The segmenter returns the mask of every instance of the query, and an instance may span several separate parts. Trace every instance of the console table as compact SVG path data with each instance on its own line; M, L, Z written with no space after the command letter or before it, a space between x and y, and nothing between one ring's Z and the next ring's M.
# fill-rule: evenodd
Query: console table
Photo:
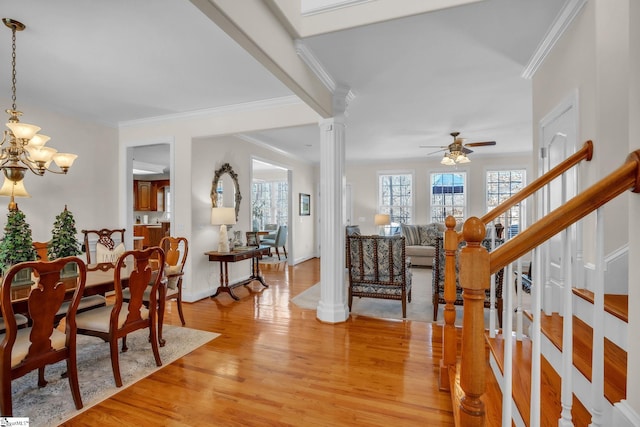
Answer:
M238 248L228 252L209 251L204 253L208 257L209 261L216 261L220 263L220 285L211 297L212 299L223 292L227 292L235 301L240 299L233 293L232 289L239 286L244 286L255 280L259 281L264 287L268 287L260 273L259 266L259 259L264 255L269 255L270 246L261 246L259 247L248 247ZM240 261L251 259L251 274L248 279L229 286L228 263Z

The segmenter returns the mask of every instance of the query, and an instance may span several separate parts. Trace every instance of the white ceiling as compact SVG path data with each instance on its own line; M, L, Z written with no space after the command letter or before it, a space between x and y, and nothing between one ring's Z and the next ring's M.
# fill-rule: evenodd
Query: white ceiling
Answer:
M351 29L314 36L303 40L337 83L349 86L356 96L348 108L347 161L367 161L420 158L432 151L417 146L450 144L449 132L458 131L470 140L497 140L497 146L477 148L473 155L494 155L505 152L518 153L531 151L531 82L521 77L523 69L566 1L562 0L486 0L477 3ZM18 109L23 103L114 126L122 122L290 96L291 92L188 1L172 0L116 0L105 2L74 0L42 0L16 1L2 0L2 17L17 19L28 27L17 35L17 87ZM316 125L252 133L250 137L314 162L319 162L319 131ZM0 33L1 98L10 101L10 31L2 25ZM26 108L23 120L29 122Z

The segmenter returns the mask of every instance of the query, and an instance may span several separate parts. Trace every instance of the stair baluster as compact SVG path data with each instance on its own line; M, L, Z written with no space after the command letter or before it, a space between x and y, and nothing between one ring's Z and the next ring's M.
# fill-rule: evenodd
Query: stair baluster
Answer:
M604 301L604 221L603 208L599 207L596 212L596 246L595 250L596 264L594 290L593 318L592 373L591 379L592 385L592 421L591 426L595 427L603 425L604 387L604 324L605 320Z

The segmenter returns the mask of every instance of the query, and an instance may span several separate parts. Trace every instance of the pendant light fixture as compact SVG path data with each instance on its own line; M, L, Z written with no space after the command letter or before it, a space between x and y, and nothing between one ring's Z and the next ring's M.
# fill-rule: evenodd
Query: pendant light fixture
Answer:
M66 174L78 155L67 153L58 153L56 149L44 146L50 137L38 133L40 127L30 124L20 122L19 118L23 113L17 109L16 102L16 31L22 31L26 28L24 24L9 18L3 18L3 22L12 32L12 55L11 59L12 73L12 107L6 110L9 116L7 125L8 130L4 131L2 142L0 142L0 168L7 179L16 183L23 180L27 169L37 175L42 176L47 171L60 174ZM58 166L58 170L49 168L52 161Z

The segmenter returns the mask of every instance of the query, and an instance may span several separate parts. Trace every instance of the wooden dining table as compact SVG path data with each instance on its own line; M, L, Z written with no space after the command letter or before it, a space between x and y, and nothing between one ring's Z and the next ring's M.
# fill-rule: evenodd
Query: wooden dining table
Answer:
M107 263L102 264L93 264L87 265L86 285L83 293L83 297L95 295L100 295L104 296L109 292L114 290L114 273L113 264ZM15 313L23 314L29 318L28 309L28 298L32 285L12 286L12 305ZM158 305L158 339L160 346L164 346L166 342L162 337L163 327L164 312L166 304L166 292L167 278L163 278L159 287ZM74 292L77 279L73 277L61 279L66 288L65 300L71 300ZM129 273L125 268L121 274L122 285L126 288L128 285Z

